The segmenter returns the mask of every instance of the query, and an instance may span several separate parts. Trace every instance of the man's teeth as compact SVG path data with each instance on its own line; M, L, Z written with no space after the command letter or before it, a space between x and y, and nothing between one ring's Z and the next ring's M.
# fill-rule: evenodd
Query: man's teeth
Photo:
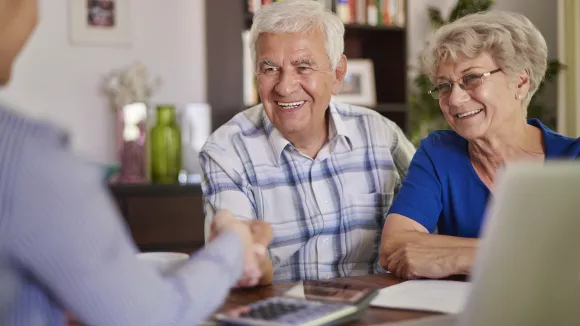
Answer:
M465 113L457 114L458 118L462 118L476 114L482 111L482 109L476 109L478 110L473 110Z
M299 107L301 105L306 101L299 101L297 102L277 102L278 105L284 108L289 108L287 109Z

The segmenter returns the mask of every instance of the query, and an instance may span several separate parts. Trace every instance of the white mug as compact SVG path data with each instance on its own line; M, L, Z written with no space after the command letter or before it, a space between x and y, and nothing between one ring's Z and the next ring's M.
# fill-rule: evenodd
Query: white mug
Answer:
M183 262L189 259L189 255L184 253L172 252L146 252L144 253L138 253L137 256L138 260L143 262L148 265L154 268L162 274L167 273L178 266Z

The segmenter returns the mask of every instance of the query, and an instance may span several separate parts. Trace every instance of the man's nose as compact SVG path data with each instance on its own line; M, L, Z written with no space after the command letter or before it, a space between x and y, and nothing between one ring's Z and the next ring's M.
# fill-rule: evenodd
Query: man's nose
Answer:
M282 96L289 96L297 90L299 83L298 76L291 72L281 72L277 83L275 87L275 91Z

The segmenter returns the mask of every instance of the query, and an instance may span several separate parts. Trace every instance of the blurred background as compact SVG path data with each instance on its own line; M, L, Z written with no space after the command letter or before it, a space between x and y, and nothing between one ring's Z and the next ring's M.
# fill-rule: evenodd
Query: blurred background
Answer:
M274 1L266 0L39 0L41 15L39 26L15 67L15 77L10 86L0 91L1 99L36 117L49 120L69 132L73 150L90 161L103 166L104 178L111 178L111 189L140 246L149 250L191 250L203 243L203 218L197 153L210 133L242 110L259 102L256 93L247 41L254 11ZM346 25L345 52L349 60L349 74L344 93L336 99L369 107L396 122L415 143L433 129L446 128L437 104L426 92L430 85L418 68L418 56L433 28L471 12L496 9L516 11L527 16L543 33L549 49L550 67L545 82L531 103L530 116L539 118L552 128L568 136L580 137L580 97L575 94L580 77L580 3L574 0L311 0L320 2L339 16ZM154 133L173 135L159 139Z

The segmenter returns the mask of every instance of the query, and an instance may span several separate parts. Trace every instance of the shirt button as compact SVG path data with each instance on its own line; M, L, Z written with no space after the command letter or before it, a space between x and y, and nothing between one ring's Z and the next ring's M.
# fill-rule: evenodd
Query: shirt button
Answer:
M329 242L328 238L327 240L326 238L323 242L325 243L323 244L328 244Z

